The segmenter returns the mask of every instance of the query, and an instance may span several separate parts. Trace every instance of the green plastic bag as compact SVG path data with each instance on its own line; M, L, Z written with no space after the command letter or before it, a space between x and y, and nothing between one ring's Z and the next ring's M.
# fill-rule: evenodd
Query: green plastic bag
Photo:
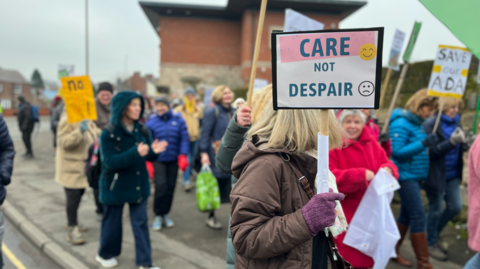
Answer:
M210 168L208 165L203 165L201 171L197 176L196 183L196 187L197 205L199 210L203 212L207 212L215 210L220 208L221 203L220 198L220 194L217 179L214 177Z

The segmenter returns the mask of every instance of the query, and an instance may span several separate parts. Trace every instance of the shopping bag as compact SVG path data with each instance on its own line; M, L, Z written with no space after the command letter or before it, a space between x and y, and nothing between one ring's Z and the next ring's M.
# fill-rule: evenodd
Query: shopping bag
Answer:
M203 165L201 171L197 176L196 183L196 188L197 204L199 211L205 212L212 211L219 208L221 203L219 189L217 179L214 177L210 168L208 165Z

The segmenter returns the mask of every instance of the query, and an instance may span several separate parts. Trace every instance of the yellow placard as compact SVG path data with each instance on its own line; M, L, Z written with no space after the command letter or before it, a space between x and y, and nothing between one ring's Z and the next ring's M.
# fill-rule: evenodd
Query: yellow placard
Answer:
M79 76L77 77L62 77L61 79L64 98L65 105L69 123L75 123L80 122L86 119L97 120L97 115L94 96L94 92L92 86L89 76Z

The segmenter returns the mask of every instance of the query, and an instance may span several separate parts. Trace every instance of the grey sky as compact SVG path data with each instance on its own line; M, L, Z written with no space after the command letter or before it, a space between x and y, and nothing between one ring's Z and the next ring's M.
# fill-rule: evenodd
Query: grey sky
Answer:
M0 67L19 70L28 80L37 67L45 79L56 79L57 68L58 64L74 64L76 76L85 74L84 0L14 0L0 2ZM117 77L122 77L135 71L158 75L159 55L159 40L136 0L105 0L99 1L89 0L90 22L90 76L96 82L107 80L113 81ZM389 53L395 29L398 28L406 33L408 39L415 20L423 23L415 49L412 55L412 61L420 61L434 58L438 44L457 45L464 45L417 0L369 0L367 5L340 23L340 28L355 28L385 26L384 59L385 65ZM215 5L225 5L228 0L156 0L156 2L170 2Z

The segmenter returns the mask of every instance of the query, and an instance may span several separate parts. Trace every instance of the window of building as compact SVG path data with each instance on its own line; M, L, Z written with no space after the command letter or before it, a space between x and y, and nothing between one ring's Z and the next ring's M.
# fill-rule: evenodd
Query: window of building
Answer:
M0 93L3 92L3 83L0 83Z
M11 100L7 99L2 99L1 98L0 103L3 109L9 109L13 108L11 106Z
M18 84L15 84L14 87L14 94L21 94L22 92L22 85Z

